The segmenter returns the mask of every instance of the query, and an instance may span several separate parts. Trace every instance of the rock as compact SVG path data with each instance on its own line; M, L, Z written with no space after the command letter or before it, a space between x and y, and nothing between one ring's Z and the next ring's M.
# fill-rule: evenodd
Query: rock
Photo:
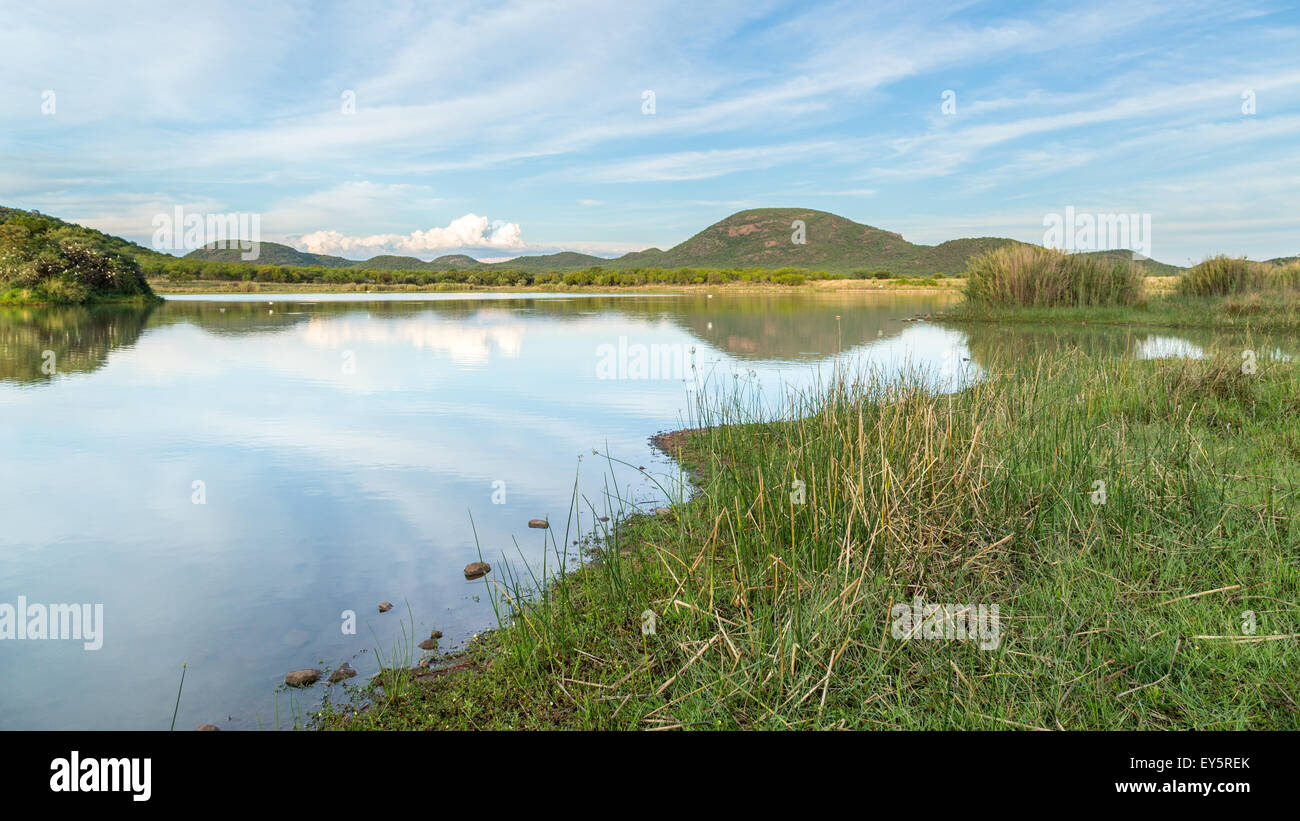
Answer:
M384 601L378 604L378 609L380 613L386 612L392 609L393 606L390 602Z
M673 514L671 508L663 507L656 507L653 511L655 515L660 516L664 516Z
M438 645L438 639L430 638L420 642L418 646L423 650L430 651L436 649Z
M528 528L543 529L547 529L549 525L548 521L544 519L533 519L528 522Z
M358 675L357 671L345 662L330 675L328 680L332 684L337 683L351 677Z
M609 517L603 516L599 517L598 516L598 520L602 522L606 522L609 521Z
M490 572L491 568L489 564L481 562L472 562L464 567L464 574L467 579L473 579L481 577Z
M433 630L430 635L430 638L435 639L439 639L443 637L443 632L439 630Z
M294 687L305 687L310 686L320 679L320 671L313 669L304 669L288 673L285 677L285 684Z
M220 731L220 728L212 724L202 724L197 727L195 731Z

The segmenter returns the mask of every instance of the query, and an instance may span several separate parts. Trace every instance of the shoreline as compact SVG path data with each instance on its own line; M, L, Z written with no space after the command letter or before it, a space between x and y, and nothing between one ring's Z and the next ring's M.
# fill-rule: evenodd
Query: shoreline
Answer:
M353 294L357 295L399 293L517 293L523 295L535 293L630 294L734 293L741 294L787 294L876 292L891 293L958 293L963 283L961 279L947 278L934 285L923 285L901 280L825 280L809 281L799 285L784 285L776 283L660 284L617 286L572 286L564 285L492 286L456 284L452 286L382 285L363 286L350 284L312 283L254 283L215 281L175 284L164 281L150 281L157 295L205 295L254 294L277 295L312 294Z
M551 581L521 612L434 665L454 664L451 674L381 673L360 690L372 703L359 711L328 704L313 720L314 729L1008 729L1199 729L1295 727L1297 718L1272 682L1295 658L1294 614L1278 613L1260 634L1236 634L1222 622L1256 597L1291 598L1293 582L1275 570L1291 548L1272 523L1295 503L1300 454L1271 448L1296 410L1300 371L1294 363L1270 359L1249 377L1231 359L1104 361L1069 355L1048 357L946 398L898 387L886 403L843 385L797 420L760 423L705 413L699 427L659 433L650 440L689 476L696 492L663 515L632 515L616 523L595 560ZM1000 603L1005 627L987 643L891 640L890 613L913 600ZM1088 502L1097 474L1107 477L1111 499ZM806 500L796 504L786 477L806 477ZM876 479L882 459L894 480L882 486ZM1237 476L1228 494L1220 487L1225 475Z
M411 685L427 684L451 676L467 677L482 673L491 666L498 639L504 632L517 626L518 622L512 617L511 621L483 628L461 649L428 656L419 663L399 669L382 667L374 673L366 683L345 691L351 700L341 713L334 712L332 703L327 703L325 709L313 715L303 729L313 731L351 729L347 724L380 709L375 703L375 688L393 684L399 678L402 691ZM697 429L685 428L653 434L647 440L654 449L674 460L685 475L690 478L692 494L699 490L701 463L685 449L686 438ZM604 550L595 551L588 548L589 556L580 566L563 575L549 580L548 589L555 588L582 574L598 570L604 558ZM619 520L611 522L609 532L616 535L634 527L639 520L653 520L657 515L634 508ZM530 605L516 610L517 616L526 618ZM369 699L358 708L354 702L361 697Z
M142 307L162 304L166 300L155 292L153 296L105 297L94 297L81 302L23 299L12 299L0 298L0 308L19 307L48 307L85 308L99 306L114 306L137 305Z

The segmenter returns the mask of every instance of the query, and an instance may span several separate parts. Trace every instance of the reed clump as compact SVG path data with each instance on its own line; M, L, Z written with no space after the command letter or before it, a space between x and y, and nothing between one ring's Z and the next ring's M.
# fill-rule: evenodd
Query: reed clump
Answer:
M1294 292L1300 291L1300 261L1283 264L1272 264L1252 261L1245 258L1220 255L1203 260L1178 278L1177 293L1187 296L1212 297L1233 297ZM1249 310L1250 303L1233 300L1228 309L1238 311Z
M1137 304L1143 298L1143 272L1132 263L1107 257L1082 254L1067 254L1057 250L1031 245L1008 245L975 257L967 264L965 294L971 302L996 306L1069 307L1124 306Z

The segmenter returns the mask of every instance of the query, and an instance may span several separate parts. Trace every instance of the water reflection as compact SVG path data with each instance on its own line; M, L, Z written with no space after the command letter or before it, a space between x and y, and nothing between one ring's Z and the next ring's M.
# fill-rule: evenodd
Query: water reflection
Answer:
M1063 356L1074 350L1093 357L1141 359L1185 358L1199 359L1211 354L1238 356L1245 349L1253 350L1262 358L1289 359L1298 348L1295 336L1238 332L1226 333L1209 329L1151 329L1105 325L999 325L987 323L970 323L952 327L961 331L973 362L983 368L1002 369L1018 362Z
M56 373L73 374L88 373L102 367L112 350L134 345L144 330L153 311L153 307L119 306L67 307L0 308L0 380L22 383L47 383Z

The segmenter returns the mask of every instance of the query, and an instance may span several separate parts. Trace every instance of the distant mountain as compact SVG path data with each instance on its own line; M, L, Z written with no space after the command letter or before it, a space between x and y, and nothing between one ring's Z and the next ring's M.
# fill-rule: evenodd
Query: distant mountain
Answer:
M248 252L238 247L218 248L216 243L196 249L185 255L185 259L192 259L217 262L246 262L250 264L263 265L310 266L317 265L334 268L342 268L353 267L357 265L356 261L330 255L307 253L279 243L263 241L259 243L259 254L257 260L244 260L242 255ZM410 258L416 262L423 265L421 261Z
M517 270L532 273L579 270L596 266L614 270L634 268L800 268L838 273L885 270L898 275L962 274L971 256L1019 241L994 237L955 239L932 246L912 243L896 233L859 223L822 210L787 208L762 208L737 212L667 250L653 248L610 259L577 252L567 252L518 257L504 262L484 263L463 254L446 255L427 262L411 256L383 255L360 261L331 255L305 252L279 243L261 242L259 258L247 264L385 270L443 271L456 269ZM186 259L244 264L242 249L206 247L187 253ZM123 251L136 254L143 263L158 253L127 241L101 234L105 242L117 243ZM1175 274L1185 269L1151 260L1139 262L1153 274ZM1132 259L1130 250L1091 252L1113 259ZM0 208L0 221L12 209Z
M970 257L1002 246L1021 243L1013 239L990 237L955 239L933 246L910 243L896 233L861 224L827 212L808 209L763 208L737 212L667 251L631 253L609 263L606 267L654 266L667 268L688 267L734 268L753 267L772 269L791 267L839 273L883 269L901 275L961 274ZM1130 250L1095 252L1116 259L1132 259ZM1151 270L1177 268L1152 261L1139 263ZM802 238L796 235L796 223L802 222Z
M487 268L518 270L532 273L537 272L579 270L595 266L610 267L638 267L634 265L619 265L620 261L626 258L611 259L575 252L560 252L551 254L532 256L522 256L507 261L483 265Z
M668 251L632 253L618 259L613 267L648 265L660 267L762 268L773 269L791 267L838 272L884 268L899 274L955 273L964 268L966 258L976 252L1012 242L1004 239L960 240L933 247L913 244L903 239L899 234L864 225L827 212L808 209L768 208L742 211L712 225Z
M1179 266L1159 262L1153 259L1144 259L1135 261L1139 266L1146 269L1149 276L1173 276L1179 274L1186 269ZM1093 256L1108 259L1116 262L1129 261L1134 261L1133 251L1126 249L1114 250L1091 252L1085 252L1085 256Z

